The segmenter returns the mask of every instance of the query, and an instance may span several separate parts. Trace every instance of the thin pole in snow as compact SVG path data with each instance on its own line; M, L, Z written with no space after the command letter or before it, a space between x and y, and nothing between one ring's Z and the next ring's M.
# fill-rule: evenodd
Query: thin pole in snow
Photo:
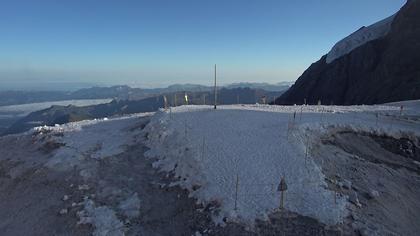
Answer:
M184 126L185 130L184 129L185 132L185 138L187 138L187 121L185 118L184 123L185 128Z
M300 116L300 121L302 121L303 108L303 104L301 107Z
M309 149L309 137L308 135L306 143L305 156L305 166L307 166L308 151Z
M237 201L238 195L239 181L239 177L237 173L236 177L235 192L235 204L234 209L236 212L237 208Z
M215 63L214 68L214 109L217 109L217 68Z
M205 150L205 137L203 137L202 144L202 153L201 157L203 157L200 159L204 160Z
M168 108L168 103L167 98L164 94L163 99L164 97L164 106L165 112Z

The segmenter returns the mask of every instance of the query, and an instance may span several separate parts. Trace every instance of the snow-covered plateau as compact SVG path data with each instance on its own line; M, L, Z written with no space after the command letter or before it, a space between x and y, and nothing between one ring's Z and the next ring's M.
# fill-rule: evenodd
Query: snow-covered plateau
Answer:
M294 235L316 232L321 235L335 226L334 232L358 232L363 235L388 234L416 235L420 226L414 223L419 219L420 173L420 101L406 101L390 104L367 106L294 106L238 105L218 106L216 110L209 106L182 106L151 113L77 122L51 127L38 127L25 133L0 137L0 231L6 235L251 235L271 235L278 232ZM283 177L288 187L284 192L284 208L280 210L281 198L278 186Z
M175 183L190 190L192 195L203 201L218 201L221 206L221 213L214 220L219 221L224 218L251 222L258 217L262 217L280 207L280 192L276 190L283 176L288 186L285 196L285 209L318 219L322 222L331 225L342 222L347 215L348 196L336 193L327 187L327 183L320 167L313 159L308 149L315 144L314 130L318 131L318 137L326 133L333 128L349 129L359 132L379 133L397 136L402 132L420 134L420 126L418 122L412 123L399 119L400 106L383 105L369 106L280 106L258 105L233 105L229 106L219 106L216 111L212 107L196 106L184 106L158 112L146 128L150 150L145 155L159 158L154 166L166 171L174 171L179 180ZM409 108L420 108L417 100L416 105ZM416 112L420 110L411 110L406 112Z

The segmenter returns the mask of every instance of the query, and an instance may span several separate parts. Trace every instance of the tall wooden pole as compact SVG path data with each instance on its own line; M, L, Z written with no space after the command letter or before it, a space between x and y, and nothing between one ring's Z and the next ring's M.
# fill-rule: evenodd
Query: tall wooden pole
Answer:
M214 66L214 109L217 109L217 74L216 63Z

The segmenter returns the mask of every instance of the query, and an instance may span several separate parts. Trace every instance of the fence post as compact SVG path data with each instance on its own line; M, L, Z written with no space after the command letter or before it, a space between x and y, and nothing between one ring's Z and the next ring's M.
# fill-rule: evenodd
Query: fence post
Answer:
M164 107L165 111L166 111L168 107L167 98L164 94L163 99L164 97Z
M300 123L302 121L303 109L303 105L301 106L300 117Z
M237 173L236 178L235 193L235 204L234 209L236 212L237 208L237 201L238 195L239 181L239 177Z
M205 137L203 137L202 148L202 152L201 159L204 160L205 150Z
M309 137L308 135L306 143L305 156L305 168L307 166L307 162L309 147Z
M184 128L185 134L185 138L187 138L187 121L185 118L184 123L184 127L185 129Z

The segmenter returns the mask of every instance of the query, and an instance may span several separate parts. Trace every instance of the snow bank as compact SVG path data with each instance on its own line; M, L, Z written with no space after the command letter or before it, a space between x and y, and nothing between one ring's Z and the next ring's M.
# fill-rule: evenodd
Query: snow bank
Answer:
M327 55L326 61L328 64L346 54L347 54L356 48L370 41L386 36L391 29L391 25L395 16L396 15L391 16L367 27L363 27L340 41L336 44L334 46Z

